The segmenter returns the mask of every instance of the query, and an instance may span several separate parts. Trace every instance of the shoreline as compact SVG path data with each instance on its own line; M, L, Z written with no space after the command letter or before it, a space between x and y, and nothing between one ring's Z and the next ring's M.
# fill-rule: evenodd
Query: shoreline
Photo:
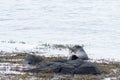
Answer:
M71 75L56 74L56 75L53 73L44 73L38 72L40 73L29 73L25 72L25 73L20 71L20 69L22 69L25 65L22 63L23 59L27 56L26 52L25 54L16 54L9 56L0 56L1 57L0 60L0 68L1 68L0 70L4 69L3 72L1 70L0 76L3 75L5 80L6 79L11 76L12 77L10 80L14 79L16 76L16 80L17 79L21 78L22 80L31 79L29 80L40 79L44 80L47 79L52 79L56 78L57 80L62 79L66 80L70 80L74 79L75 80L79 79L90 80L102 80L100 79L104 80L108 80L106 79L110 78L109 80L113 78L118 79L120 79L120 62L118 62L106 60L100 59L102 60L93 60L95 59L88 60L91 62L95 64L102 70L102 74L100 75L74 75L74 77L67 77ZM39 56L38 54L38 56L43 58L44 60L49 61L56 60L56 59L58 60L66 57L51 57ZM0 77L0 80L1 80L4 78L1 79ZM7 73L2 73L5 72ZM7 72L8 70L8 74Z
M70 47L76 44L72 43L70 44L68 43L47 43L39 41L37 42L33 42L19 41L9 40L7 41L0 41L1 46L0 47L0 51L1 55L2 53L6 55L8 55L6 54L6 53L10 54L15 53L34 53L38 55L41 54L39 55L49 56L47 57L52 56L63 56L63 57L68 55L68 47ZM101 45L101 48L98 44L98 46L94 44L84 43L79 43L77 44L82 45L84 44L84 49L89 56L90 58L95 59L105 59L113 61L113 60L116 61L120 61L120 57L119 59L120 56L117 54L119 54L119 50L117 50L108 46L106 49L106 47L102 47Z

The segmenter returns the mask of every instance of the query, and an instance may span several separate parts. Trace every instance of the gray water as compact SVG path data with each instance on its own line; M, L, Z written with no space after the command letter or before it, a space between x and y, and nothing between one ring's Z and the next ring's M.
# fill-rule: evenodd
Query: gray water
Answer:
M108 58L119 59L120 55L119 56L120 50L120 0L23 0L0 0L0 41L10 41L8 40L20 41L29 42L28 47L30 43L32 46L36 46L37 43L41 41L41 42L57 44L84 44L87 52L92 57L99 57ZM17 44L0 43L0 50L12 50ZM23 44L23 49L25 49ZM13 46L8 46L11 45Z

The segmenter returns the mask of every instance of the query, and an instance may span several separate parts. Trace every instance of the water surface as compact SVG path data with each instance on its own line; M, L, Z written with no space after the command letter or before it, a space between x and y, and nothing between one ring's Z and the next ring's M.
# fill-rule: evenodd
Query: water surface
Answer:
M47 43L60 44L84 44L85 46L86 52L93 58L111 58L120 60L119 58L120 56L120 26L119 27L120 21L120 1L118 0L23 0L1 0L0 3L0 41L9 41L11 40L19 42L20 41L26 42L26 44L18 44L20 43L13 44L0 42L0 50L5 51L14 51L17 46L18 50L31 50L35 47L38 46L39 42Z

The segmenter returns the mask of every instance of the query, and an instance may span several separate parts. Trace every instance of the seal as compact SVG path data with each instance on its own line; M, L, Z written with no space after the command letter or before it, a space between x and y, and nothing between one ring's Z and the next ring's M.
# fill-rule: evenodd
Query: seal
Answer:
M68 60L74 60L78 58L82 59L83 60L88 60L89 59L88 56L83 48L83 46L76 45L70 48L69 49L69 53Z

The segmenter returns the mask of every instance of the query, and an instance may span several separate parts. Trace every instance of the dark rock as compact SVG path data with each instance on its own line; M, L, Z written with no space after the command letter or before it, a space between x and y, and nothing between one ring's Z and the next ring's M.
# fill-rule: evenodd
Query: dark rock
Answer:
M72 55L71 58L71 60L75 60L79 58L75 55Z
M64 63L64 64L61 65L61 69L59 73L69 74L73 74L74 73L74 69L75 67L73 65Z
M33 55L28 55L27 58L24 59L24 63L27 64L31 65L35 65L42 61L43 60Z
M101 74L101 72L97 67L97 66L90 62L87 62L78 58L79 59L73 60L63 60L59 61L47 62L42 60L41 59L39 63L37 62L36 68L27 70L23 70L25 71L30 72L53 72L57 73L70 74ZM32 63L37 60L34 60L30 63Z
M63 63L69 61L67 59L64 59L60 60L56 60L52 62L62 62Z
M101 72L96 65L93 64L89 62L86 62L84 63L80 66L74 69L76 70L74 71L76 75L77 74L101 74Z

